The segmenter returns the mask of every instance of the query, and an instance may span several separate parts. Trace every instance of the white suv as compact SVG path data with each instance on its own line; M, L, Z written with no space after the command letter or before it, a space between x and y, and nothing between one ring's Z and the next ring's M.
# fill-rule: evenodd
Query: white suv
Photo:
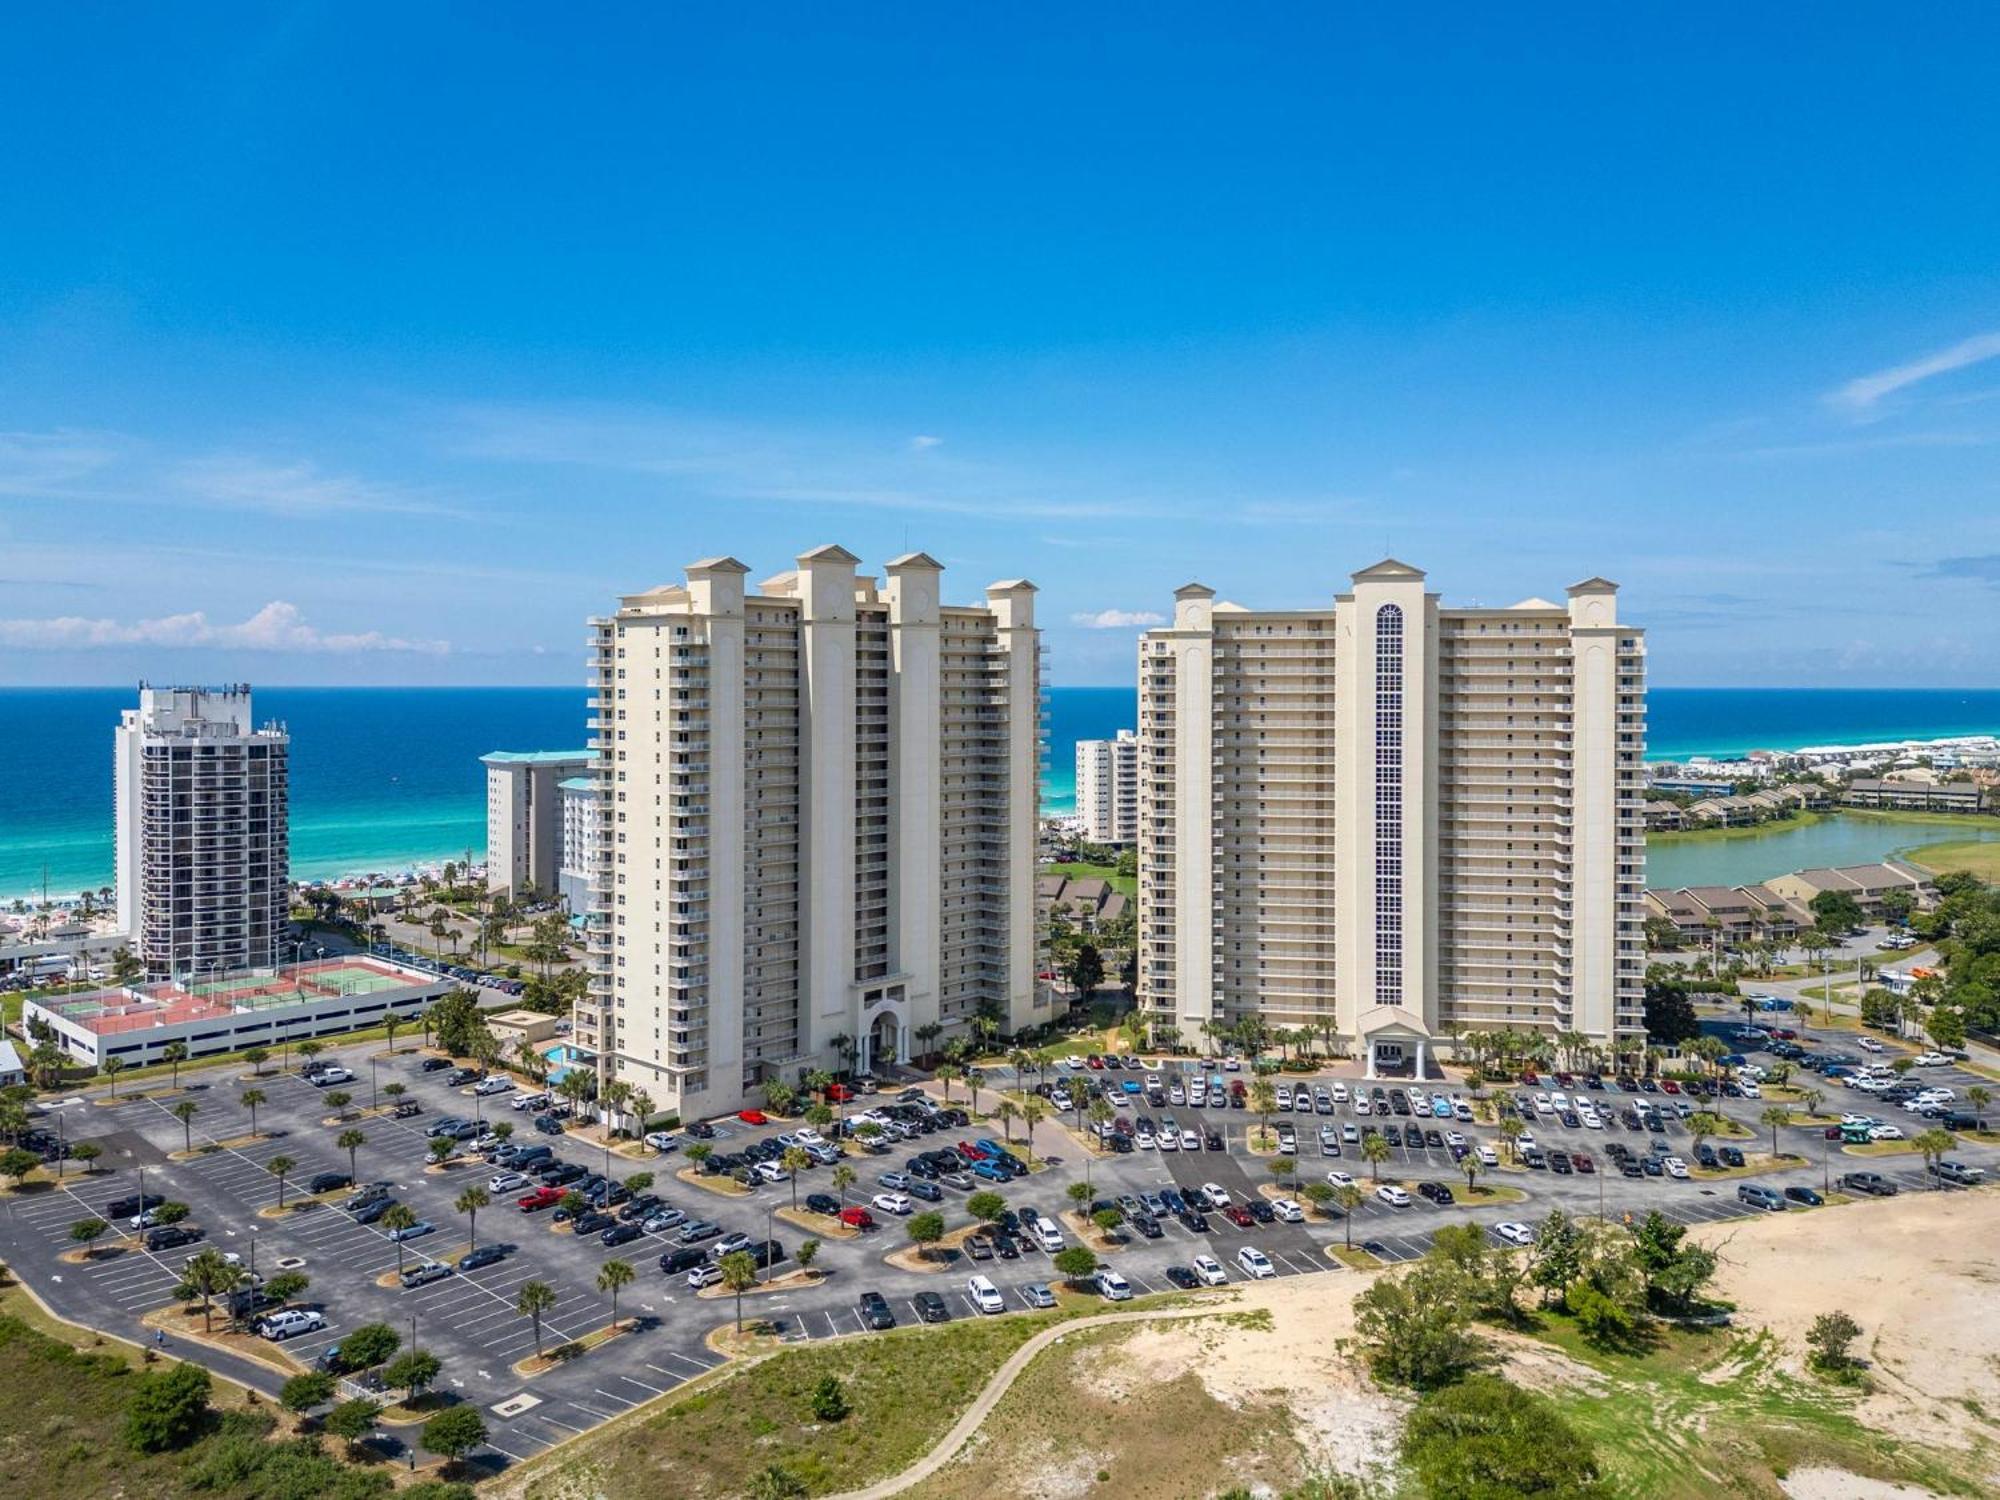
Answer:
M1208 1255L1198 1255L1191 1261L1191 1268L1198 1279L1205 1285L1216 1286L1227 1284L1228 1278L1221 1264Z
M280 1341L298 1334L324 1329L326 1325L325 1317L317 1311L293 1309L275 1312L267 1315L256 1324L256 1331L268 1341Z
M1393 1207L1399 1208L1410 1206L1411 1198L1407 1191L1392 1184L1382 1184L1375 1189L1375 1198Z
M1200 1192L1208 1207L1219 1211L1228 1207L1233 1200L1229 1192L1217 1184L1211 1182L1202 1184Z
M1254 1279L1274 1278L1276 1274L1275 1268L1263 1252L1252 1246L1245 1246L1238 1251L1237 1258L1239 1265Z
M966 1288L968 1297L981 1314L998 1314L1005 1310L1004 1298L995 1284L983 1275L976 1275L968 1280Z
M1098 1271L1095 1278L1096 1289L1106 1300L1113 1301L1131 1300L1133 1294L1129 1283L1117 1272L1109 1268L1103 1268Z

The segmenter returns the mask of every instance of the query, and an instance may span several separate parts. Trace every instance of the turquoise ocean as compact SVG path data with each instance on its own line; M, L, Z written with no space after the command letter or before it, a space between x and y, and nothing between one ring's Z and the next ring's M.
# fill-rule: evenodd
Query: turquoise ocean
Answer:
M256 690L257 715L285 721L292 734L292 853L294 876L307 879L399 870L484 855L484 787L478 757L487 751L579 748L585 739L586 693L570 688L272 688ZM44 885L58 899L113 879L112 732L121 710L137 702L131 689L0 689L0 899L39 894ZM1649 757L1663 759L1815 744L2000 732L2000 691L1658 689L1650 694ZM1049 760L1045 783L1047 811L1067 811L1073 804L1074 743L1136 726L1136 699L1131 688L1055 688L1049 694ZM1761 877L1697 870L1687 847L1654 856L1655 884ZM1783 860L1765 874L1818 862L1817 852L1785 844L1783 855L1751 849L1709 859ZM1839 851L1873 858L1849 835Z

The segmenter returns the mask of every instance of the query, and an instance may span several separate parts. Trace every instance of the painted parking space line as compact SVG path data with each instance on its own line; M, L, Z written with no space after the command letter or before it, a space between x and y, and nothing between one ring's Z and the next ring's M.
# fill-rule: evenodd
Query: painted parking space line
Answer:
M616 1378L636 1386L655 1395L663 1395L668 1393L666 1388L655 1386L628 1375L620 1374L612 1378Z

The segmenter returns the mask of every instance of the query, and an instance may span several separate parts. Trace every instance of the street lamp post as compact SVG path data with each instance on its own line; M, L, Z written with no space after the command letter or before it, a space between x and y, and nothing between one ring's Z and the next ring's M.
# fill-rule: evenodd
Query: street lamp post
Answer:
M379 1057L371 1056L369 1060L371 1069L371 1113L376 1112L379 1107L377 1088L379 1077Z

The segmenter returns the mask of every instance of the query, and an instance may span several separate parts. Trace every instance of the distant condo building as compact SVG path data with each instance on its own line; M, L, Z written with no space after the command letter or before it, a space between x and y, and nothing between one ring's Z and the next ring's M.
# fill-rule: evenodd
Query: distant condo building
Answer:
M1642 1029L1645 681L1642 633L1618 622L1615 585L1595 578L1569 588L1566 605L1533 598L1507 608L1444 608L1417 569L1387 560L1352 576L1352 590L1325 607L1254 612L1194 583L1177 591L1172 625L1147 631L1140 642L1140 1002L1154 1022L1202 1045L1205 1025L1257 1016L1273 1027L1331 1026L1375 1070L1417 1066L1451 1027L1577 1031L1601 1046Z
M288 911L288 734L282 724L253 725L250 687L157 689L141 684L139 708L124 711L114 736L118 920L150 979L195 978L277 963Z
M557 881L559 893L572 916L587 917L593 909L593 875L601 859L602 810L598 784L594 776L586 773L566 778L556 785L561 798L561 839Z
M1083 835L1092 842L1127 845L1137 842L1139 818L1139 793L1138 784L1139 746L1136 731L1121 729L1113 739L1079 741L1076 746L1075 786L1076 807Z
M645 1092L656 1108L692 1117L740 1107L767 1080L795 1082L811 1068L881 1068L909 1057L924 1027L962 1036L982 1012L1010 1031L1048 1019L1049 996L1038 978L1035 894L1042 673L1031 583L992 584L980 606L944 605L940 564L918 552L888 563L886 586L858 572L855 555L824 545L749 593L744 564L727 557L691 564L685 581L629 596L594 626L597 769L603 813L591 943L596 995L577 1010L576 1043L599 1053L603 1070Z
M547 900L558 895L565 834L565 803L561 783L589 771L593 763L588 749L521 752L496 751L480 758L487 771L487 890L515 899L530 890Z

